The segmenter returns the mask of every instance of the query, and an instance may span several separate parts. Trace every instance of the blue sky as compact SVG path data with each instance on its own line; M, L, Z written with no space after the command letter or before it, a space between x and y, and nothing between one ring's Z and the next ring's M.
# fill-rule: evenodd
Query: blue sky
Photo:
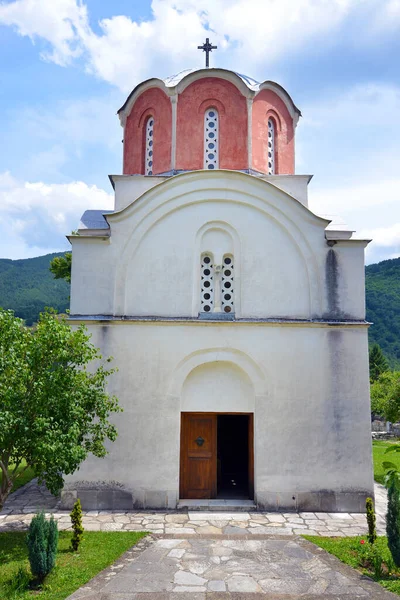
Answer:
M159 0L147 1L117 0L17 0L0 2L0 137L0 257L21 258L69 248L64 236L77 226L80 214L87 208L112 208L112 197L108 174L122 172L122 131L115 113L131 89L142 80L155 76L164 78L183 69L203 66L204 55L196 49L207 35L220 48L211 55L211 65L236 70L260 80L273 79L286 88L303 114L296 132L296 173L315 175L309 187L310 207L318 214L340 215L358 235L375 238L367 252L367 263L400 256L400 34L400 0L208 0Z

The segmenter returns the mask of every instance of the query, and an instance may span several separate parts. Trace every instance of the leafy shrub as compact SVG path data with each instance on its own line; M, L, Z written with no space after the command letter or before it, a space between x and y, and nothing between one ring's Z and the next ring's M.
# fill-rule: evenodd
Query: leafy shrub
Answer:
M394 563L398 567L400 567L400 488L399 473L393 472L388 475L387 481L388 497L388 507L386 519L386 526L388 546L392 555Z
M368 541L373 545L376 540L377 536L376 529L376 518L373 501L371 498L366 498L366 515L368 527Z
M79 498L74 504L73 510L70 514L72 524L73 532L71 542L72 550L77 551L82 540L84 529L82 523L82 510L80 500Z
M42 512L34 516L30 525L27 537L28 554L31 570L33 575L40 580L43 580L46 576L54 567L57 553L58 535L57 525L52 515L50 521L46 521L43 510Z

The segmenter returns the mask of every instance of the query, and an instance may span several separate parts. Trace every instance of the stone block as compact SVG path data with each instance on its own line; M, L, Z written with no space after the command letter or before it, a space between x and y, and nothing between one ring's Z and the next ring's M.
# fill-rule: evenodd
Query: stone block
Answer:
M132 497L133 509L137 509L141 510L141 509L145 508L145 495L144 491L141 490L137 491L137 490L132 493Z
M84 510L99 510L98 504L97 489L78 489L77 494L81 502L82 508Z
M167 495L166 491L146 491L145 496L145 508L163 509L167 508Z
M321 497L319 492L299 492L297 495L297 503L299 512L309 512L320 511Z
M366 492L356 492L340 492L335 494L336 498L336 509L338 512L361 513L365 513L366 509L365 504L367 498L372 496Z
M133 505L132 494L124 490L113 490L113 510L133 510Z
M110 489L105 489L101 490L101 489L97 491L97 506L98 510L111 510L114 508L113 505L113 497L114 491Z
M169 490L168 492L167 490L167 505L168 509L172 509L172 510L176 509L179 500L177 492L174 489L173 491Z
M256 500L257 508L258 510L267 511L278 511L277 504L277 494L274 492L257 492L257 496Z
M277 507L278 511L292 511L297 512L297 494L292 492L277 492Z
M328 491L320 491L320 509L315 508L315 512L336 512L336 497L334 492Z
M77 491L75 490L66 490L61 492L61 499L60 508L63 510L71 510L77 498Z

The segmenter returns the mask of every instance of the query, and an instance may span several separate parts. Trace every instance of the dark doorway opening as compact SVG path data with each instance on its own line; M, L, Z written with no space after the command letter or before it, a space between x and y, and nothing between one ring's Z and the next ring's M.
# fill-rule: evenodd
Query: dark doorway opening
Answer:
M249 483L249 415L217 415L217 498L232 499L248 499L251 494Z

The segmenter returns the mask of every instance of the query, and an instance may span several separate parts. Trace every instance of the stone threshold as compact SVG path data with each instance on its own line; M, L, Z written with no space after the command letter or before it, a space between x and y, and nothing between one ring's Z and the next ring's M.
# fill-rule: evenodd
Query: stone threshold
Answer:
M252 500L217 499L182 499L178 501L177 510L187 511L185 510L196 511L219 512L246 512L250 511L254 512L258 509Z

